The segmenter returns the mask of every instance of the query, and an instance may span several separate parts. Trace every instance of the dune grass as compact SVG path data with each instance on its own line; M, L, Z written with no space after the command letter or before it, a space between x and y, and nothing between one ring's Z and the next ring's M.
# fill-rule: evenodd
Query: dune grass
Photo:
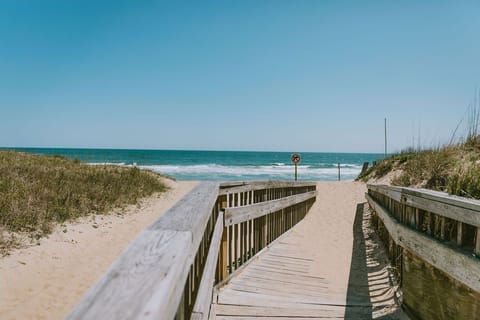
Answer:
M9 151L0 151L0 252L4 253L17 244L11 235L17 233L26 233L37 239L51 232L52 228L57 224L80 217L92 214L106 214L115 208L119 208L132 204L137 204L140 199L157 192L164 192L167 188L156 173L133 168L84 164L77 160L71 160L58 156L45 156Z
M358 180L367 181L370 179L378 179L393 171L397 171L397 175L391 180L393 185L424 188L447 192L451 194L466 197L480 199L480 137L470 138L464 142L454 145L450 145L434 148L428 150L414 151L410 150L393 155L379 162L358 178Z

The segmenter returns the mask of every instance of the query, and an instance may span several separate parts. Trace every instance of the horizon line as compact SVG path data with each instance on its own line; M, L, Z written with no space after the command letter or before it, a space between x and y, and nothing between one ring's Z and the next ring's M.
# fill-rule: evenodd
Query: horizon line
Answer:
M59 149L92 150L121 150L144 151L187 151L210 152L252 152L275 153L323 153L346 154L374 154L383 155L383 152L372 152L330 151L298 151L300 150L292 151L270 150L245 150L247 149L240 150L228 149L224 150L216 149L195 149L173 148L137 148L115 147L82 147L46 146L23 146L19 147L5 146L0 146L0 150L11 149Z

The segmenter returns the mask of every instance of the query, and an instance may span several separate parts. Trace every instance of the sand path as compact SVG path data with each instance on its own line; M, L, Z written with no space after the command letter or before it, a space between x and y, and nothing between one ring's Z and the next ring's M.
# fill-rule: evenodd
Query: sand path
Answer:
M317 187L318 195L316 202L305 219L277 241L220 290L216 309L217 319L231 319L242 316L246 319L256 316L263 316L269 319L284 318L327 317L353 319L407 319L398 306L396 286L388 265L383 248L369 226L369 211L364 203L365 184L353 182L320 182Z
M128 208L123 216L113 215L91 217L55 230L48 238L41 240L41 245L14 251L11 255L0 259L0 319L62 319L71 309L83 295L103 274L111 264L135 237L139 232L152 223L195 186L197 182L180 182L166 181L171 188L168 192L149 198L143 202L140 208L134 207Z

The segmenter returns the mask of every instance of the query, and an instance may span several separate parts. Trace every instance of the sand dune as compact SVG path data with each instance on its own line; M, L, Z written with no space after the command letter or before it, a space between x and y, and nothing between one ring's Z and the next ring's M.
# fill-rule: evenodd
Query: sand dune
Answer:
M40 245L14 251L11 255L0 259L0 319L62 319L71 309L83 295L103 274L114 260L135 237L142 230L153 222L196 185L196 182L177 182L167 181L171 188L168 192L158 196L154 196L145 200L139 208L133 206L127 209L123 215L114 215L90 217L64 227L58 228L46 239L42 239Z

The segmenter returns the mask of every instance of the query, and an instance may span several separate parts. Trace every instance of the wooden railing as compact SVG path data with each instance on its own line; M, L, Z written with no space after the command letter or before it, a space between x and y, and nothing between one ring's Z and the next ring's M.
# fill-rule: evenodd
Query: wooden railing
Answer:
M429 190L377 185L369 185L366 197L373 212L372 220L377 232L384 243L390 259L404 288L404 301L415 316L425 319L433 318L442 319L437 309L448 307L460 310L449 315L457 319L467 319L476 312L480 305L480 201L467 199ZM404 283L404 279L408 279L408 283Z
M208 319L212 299L213 287L227 278L256 254L303 218L316 199L316 185L311 183L277 182L222 183L204 182L193 190L153 224L138 236L114 263L100 281L93 287L67 317L69 319Z

